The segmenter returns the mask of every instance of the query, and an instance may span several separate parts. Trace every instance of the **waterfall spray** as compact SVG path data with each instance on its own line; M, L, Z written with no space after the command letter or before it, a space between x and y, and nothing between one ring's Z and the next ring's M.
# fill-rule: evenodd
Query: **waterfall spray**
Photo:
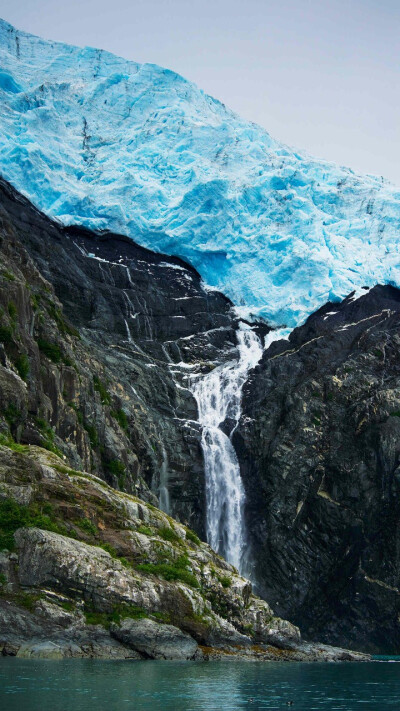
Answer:
M191 388L198 404L199 420L203 426L202 441L205 469L206 491L206 517L207 539L212 547L240 570L243 569L245 547L246 541L244 515L245 492L241 478L238 459L230 438L239 420L241 412L241 393L249 371L260 360L263 350L262 343L254 330L242 322L237 333L239 360L223 364L191 384ZM225 434L221 427L228 418L230 435Z

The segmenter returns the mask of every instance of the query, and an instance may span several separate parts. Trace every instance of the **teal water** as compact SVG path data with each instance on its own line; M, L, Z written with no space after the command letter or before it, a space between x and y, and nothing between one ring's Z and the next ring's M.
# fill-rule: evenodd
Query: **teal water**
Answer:
M226 711L274 709L293 709L293 711L334 710L400 710L400 664L381 661L366 663L344 663L338 664L306 663L214 662L205 663L145 662L79 660L53 661L0 658L0 711L159 711ZM287 705L287 701L294 701L292 706Z

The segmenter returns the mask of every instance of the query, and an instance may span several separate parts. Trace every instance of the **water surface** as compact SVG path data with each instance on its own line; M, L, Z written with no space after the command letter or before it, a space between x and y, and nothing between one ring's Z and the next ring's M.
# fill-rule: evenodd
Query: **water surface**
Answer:
M52 661L5 658L0 660L0 709L6 711L119 711L125 709L135 711L225 711L275 709L292 709L296 711L330 710L342 709L348 711L400 709L400 664L381 661L366 663L341 663L337 664L309 663L212 662L197 663L78 660Z

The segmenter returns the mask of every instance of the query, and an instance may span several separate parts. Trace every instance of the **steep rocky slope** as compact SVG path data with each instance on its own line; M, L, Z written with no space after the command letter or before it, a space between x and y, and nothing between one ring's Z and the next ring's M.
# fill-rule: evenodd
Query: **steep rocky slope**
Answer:
M280 613L299 624L306 637L376 652L400 653L400 587L399 583L400 517L400 360L400 291L394 288L377 286L359 299L327 304L291 334L289 341L277 341L267 350L244 389L242 418L234 438L247 495L247 520L252 542L256 578L261 592Z
M51 447L63 453L71 466L95 472L113 485L161 504L203 534L204 493L203 468L196 403L185 385L185 377L194 368L202 368L235 352L236 319L229 301L218 292L205 290L196 271L180 260L156 254L135 245L132 241L111 234L100 237L79 228L63 229L37 211L4 181L0 181L1 288L0 375L1 413L4 424L20 442Z
M349 653L302 644L298 629L289 623L274 616L267 603L253 596L250 584L191 531L151 505L133 496L117 491L95 476L67 467L57 455L35 446L11 444L0 448L0 571L0 652L22 656L79 656L175 658L201 658L202 654L234 653L271 658L357 658Z
M357 175L351 170L312 157L281 144L260 127L245 121L181 76L155 65L131 62L98 49L73 47L29 35L0 20L0 171L42 210L65 223L123 232L145 246L184 257L199 270L206 282L224 291L238 305L292 328L331 297L343 297L356 287L394 281L400 285L398 232L400 224L400 191L379 177Z
M154 254L117 235L97 235L79 228L63 228L42 215L4 181L0 182L0 388L1 502L5 503L5 533L10 513L12 530L29 528L16 534L17 552L7 553L3 559L3 629L17 626L15 641L3 635L4 644L12 650L26 638L39 647L35 654L49 654L46 640L58 638L64 654L114 654L116 642L104 628L88 629L83 614L96 613L110 631L125 618L126 606L140 607L139 619L147 620L136 634L148 640L159 613L196 641L187 643L190 650L214 644L212 636L201 635L171 615L172 602L141 604L130 576L156 574L159 586L162 573L188 579L195 574L194 590L211 603L211 614L234 621L229 647L237 633L248 637L244 648L273 643L294 648L292 626L278 640L266 622L269 638L248 633L256 624L246 618L248 584L191 533L187 542L187 523L204 538L204 471L196 404L187 387L187 375L236 356L236 317L227 298L204 289L197 272L180 260ZM395 556L396 504L390 470L384 507L373 474L364 480L365 464L360 465L359 479L346 479L350 497L357 498L359 482L366 499L360 498L358 514L373 530L375 560L382 554L389 576L377 575L365 563L367 592L357 622L361 637L348 633L355 620L354 606L336 603L340 595L352 587L353 567L346 568L335 547L360 543L355 517L333 503L335 495L328 488L310 489L310 509L317 517L296 546L287 544L287 516L298 493L291 477L274 482L276 502L271 520L267 519L269 495L265 469L269 462L263 439L283 416L271 393L283 393L288 403L296 401L297 373L309 399L307 377L331 378L332 367L357 353L354 334L389 339L395 314L374 332L375 316L385 310L397 311L397 290L373 290L366 299L328 306L291 335L292 356L271 358L289 348L287 342L273 344L245 388L244 417L234 435L248 497L248 523L261 591L282 616L282 599L288 612L285 616L304 623L306 635L382 649L396 641ZM374 386L378 398L389 397L381 384L395 374L395 357L389 359L382 345L365 348L375 378L366 370L345 375L360 411L374 412L368 401ZM314 421L304 429L302 398L288 437L296 445L291 466L306 472L322 454L316 443L325 418L313 412ZM220 581L216 597L203 577L197 551L219 568L218 577L235 576L235 584ZM108 569L119 581L115 600L105 607L96 588ZM173 544L179 549L167 552L154 528L172 529ZM323 653L296 641L297 658L314 658ZM338 560L332 579L319 578L319 567ZM329 389L319 400L325 413L335 401ZM150 507L158 503L177 518L176 522ZM222 591L236 589L243 586L237 603ZM167 647L176 632L163 628L161 635ZM277 472L284 463L285 445L277 454ZM124 513L127 500L139 507L133 515ZM292 355L302 363L307 354L305 370L293 366ZM113 557L91 546L110 545ZM104 513L110 499L117 503L108 516ZM337 414L337 427L344 427L343 410ZM300 603L297 591L300 576L304 593ZM362 462L362 442L353 459ZM131 538L141 525L144 539ZM352 430L344 447L354 447ZM125 646L127 631L116 632ZM24 600L34 617L20 609ZM23 507L16 515L10 500ZM83 544L71 548L71 536ZM96 565L86 570L87 561L96 559ZM92 494L103 502L93 507ZM142 570L136 566L168 566ZM377 526L382 512L385 526ZM342 523L347 514L352 526ZM393 405L391 421L397 422ZM338 652L322 652L337 658Z
M189 367L206 368L212 359L235 353L235 321L228 302L221 294L205 291L196 272L180 261L153 254L117 236L100 237L80 229L60 230L3 182L0 186L1 287L0 362L0 620L0 647L3 654L40 657L88 656L130 658L200 658L205 655L238 654L262 658L317 659L358 658L348 652L303 644L297 627L274 616L267 603L252 596L251 585L189 529L152 505L158 500L182 518L191 518L202 531L204 504L201 454L195 404L190 392L176 381ZM140 499L115 488L141 495ZM84 472L87 467L99 477Z

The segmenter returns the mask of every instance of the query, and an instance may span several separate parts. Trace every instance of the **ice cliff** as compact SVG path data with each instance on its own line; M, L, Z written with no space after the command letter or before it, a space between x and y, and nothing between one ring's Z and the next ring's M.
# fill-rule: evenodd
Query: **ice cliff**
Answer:
M239 306L279 324L294 326L329 299L341 298L352 290L379 282L400 285L400 191L381 178L357 175L351 170L297 152L271 138L265 130L242 119L181 76L157 66L124 60L104 51L49 42L17 30L0 19L0 173L45 212L65 224L78 223L92 228L118 231L131 236L147 247L186 258L199 270L206 283L225 292Z

